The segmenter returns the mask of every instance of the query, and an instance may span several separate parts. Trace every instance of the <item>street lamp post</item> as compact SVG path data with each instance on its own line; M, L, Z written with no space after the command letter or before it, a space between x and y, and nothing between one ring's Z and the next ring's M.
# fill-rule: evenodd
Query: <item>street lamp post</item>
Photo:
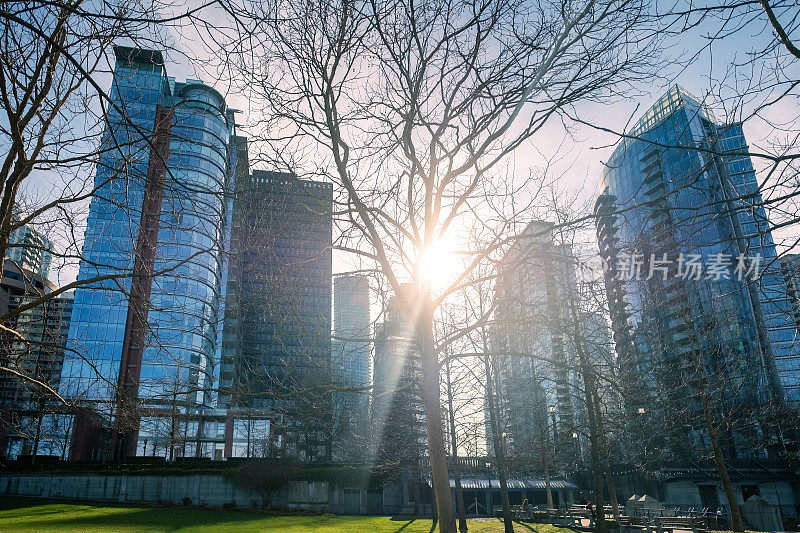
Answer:
M577 431L573 431L572 434L573 444L573 448L575 452L576 460L576 472L579 464L582 464L582 459L581 452L578 439L578 435Z

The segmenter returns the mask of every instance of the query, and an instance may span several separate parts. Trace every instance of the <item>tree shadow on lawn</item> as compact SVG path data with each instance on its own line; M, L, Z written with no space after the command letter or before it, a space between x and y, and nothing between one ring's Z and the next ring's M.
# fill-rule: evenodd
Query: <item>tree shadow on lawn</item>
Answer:
M392 516L390 519L391 522L400 521L405 521L406 523L399 527L394 533L398 533L403 531L414 523L417 519L416 517L398 516Z
M516 526L520 526L526 530L534 532L539 533L545 529L550 524L545 524L533 522L523 522L515 520L513 521ZM561 529L575 533L575 530L565 527Z
M549 524L546 524L534 522L525 522L517 520L512 520L515 527L515 530L519 530L516 528L522 528L522 530L537 533L544 533L548 528ZM496 518L497 523L498 523L502 526L503 522L503 518ZM575 531L569 528L560 528L560 529L574 533L576 533Z
M16 522L19 526L35 531L55 530L68 526L75 529L105 527L114 530L125 527L142 531L175 531L185 528L202 528L227 525L234 529L251 524L280 531L287 531L303 522L313 522L317 526L325 525L332 518L327 516L283 516L204 509L187 509L164 507L144 507L124 504L99 502L95 503L42 500L3 499L0 503L0 511L18 511L4 514L6 520Z
M546 529L547 524L536 523L532 522L523 522L515 520L513 521L516 527L518 526L524 530L536 533L543 533L543 529ZM396 522L404 521L407 522L394 532L396 533L401 533L414 523L419 518L411 516L394 516L390 518L390 520ZM438 524L435 520L432 524L430 532L434 532ZM497 518L496 522L502 526L503 522L502 518ZM575 532L566 528L562 528L571 531ZM489 518L488 522L492 522Z
M15 525L15 529L37 531L74 531L107 529L111 531L123 529L134 531L176 531L186 528L253 531L260 530L285 532L300 527L305 527L311 530L328 526L337 531L354 525L339 522L344 517L331 515L289 516L222 510L173 507L143 507L134 503L98 502L20 498L0 498L0 510L4 519ZM412 516L394 516L388 519L398 529L390 529L394 533L408 533L424 524L425 530L430 519L422 519ZM536 533L545 533L541 525L514 521L520 530ZM431 522L432 532L438 524Z
M403 521L407 522L393 533L398 533L402 532L407 528L416 522L420 518L413 516L408 515L406 516L392 516L389 521L396 522ZM428 533L433 533L438 526L438 520L432 520L429 518L422 518L422 520L431 520L431 527Z

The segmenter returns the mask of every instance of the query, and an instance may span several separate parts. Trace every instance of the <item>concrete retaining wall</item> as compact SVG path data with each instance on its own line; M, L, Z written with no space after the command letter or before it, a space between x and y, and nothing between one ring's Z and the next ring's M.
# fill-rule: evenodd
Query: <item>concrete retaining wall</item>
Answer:
M52 498L123 502L142 502L180 505L187 496L194 505L220 506L233 501L238 508L259 508L261 500L257 493L239 488L229 479L216 475L158 476L92 475L61 475L36 474L32 475L0 475L0 494ZM293 507L303 508L302 502L289 502L285 488L276 494L272 505L279 507L287 506L291 503ZM321 488L315 485L314 491L318 500ZM323 502L314 502L319 506L328 501ZM309 482L296 482L301 484Z
M185 497L191 499L191 504L218 507L233 502L238 509L260 509L261 499L257 492L241 489L231 479L217 475L167 475L149 476L145 475L57 474L9 474L0 476L0 494L33 497L101 501L182 505ZM278 491L273 499L272 507L285 507L340 514L398 514L409 504L403 499L404 486L400 484L381 489L369 490L321 481L298 481L289 481L288 486Z

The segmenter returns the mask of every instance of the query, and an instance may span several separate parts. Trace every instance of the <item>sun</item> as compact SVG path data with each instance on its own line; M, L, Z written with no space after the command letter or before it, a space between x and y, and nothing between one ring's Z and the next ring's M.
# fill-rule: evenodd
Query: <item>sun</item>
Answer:
M423 281L428 282L433 290L440 290L446 288L458 276L461 265L455 242L449 238L441 238L434 243L422 249L418 257L418 271Z

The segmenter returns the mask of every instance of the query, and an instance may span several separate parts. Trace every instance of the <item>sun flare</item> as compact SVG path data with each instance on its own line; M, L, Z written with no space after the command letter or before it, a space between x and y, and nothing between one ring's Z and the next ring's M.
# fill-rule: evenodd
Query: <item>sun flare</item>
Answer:
M441 238L434 244L427 246L420 252L418 262L418 270L423 280L429 283L434 290L442 289L452 282L458 274L460 266L459 256L454 242L449 238Z

